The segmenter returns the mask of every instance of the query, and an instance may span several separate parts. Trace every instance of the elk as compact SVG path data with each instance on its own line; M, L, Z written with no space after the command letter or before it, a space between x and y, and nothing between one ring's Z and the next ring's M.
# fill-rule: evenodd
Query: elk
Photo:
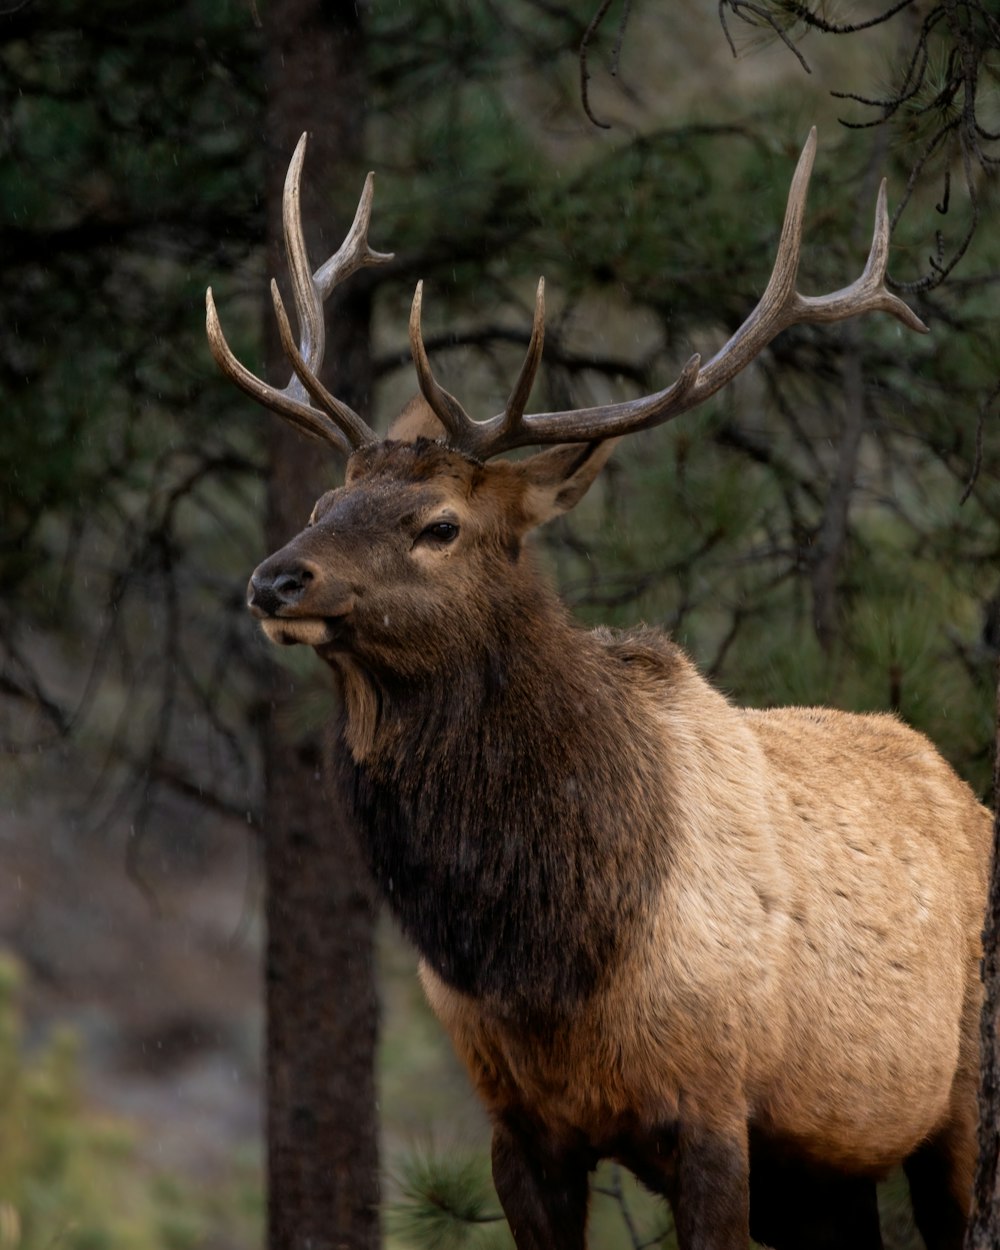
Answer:
M422 285L414 297L409 332L420 392L383 440L318 380L324 347L323 299L355 270L392 259L368 246L372 175L344 244L312 275L297 210L305 135L286 179L284 227L300 332L297 342L275 282L274 309L293 376L281 390L250 374L228 349L209 289L206 327L220 367L252 397L347 458L345 484L320 497L305 529L254 571L247 603L272 643L311 646L333 671L342 697L330 767L333 796L350 813L380 892L421 955L421 981L492 1120L494 1181L519 1250L583 1250L591 1169L613 1156L673 1205L681 1250L745 1250L750 1234L777 1247L881 1247L874 1180L901 1162L909 1178L916 1219L929 1250L954 1250L961 1245L974 1163L981 936L991 830L989 815L926 739L891 716L809 708L740 710L709 685L678 646L656 629L587 631L575 624L532 560L525 536L580 501L620 438L690 411L746 367L784 327L883 310L918 332L926 327L883 283L889 242L885 182L878 195L872 246L862 276L840 292L809 298L795 290L805 199L817 141L812 131L794 173L773 273L757 308L707 364L695 354L668 388L646 397L581 411L525 412L543 348L544 286L540 281L527 354L503 413L477 422L434 378L421 335ZM524 459L493 459L517 447L547 445Z

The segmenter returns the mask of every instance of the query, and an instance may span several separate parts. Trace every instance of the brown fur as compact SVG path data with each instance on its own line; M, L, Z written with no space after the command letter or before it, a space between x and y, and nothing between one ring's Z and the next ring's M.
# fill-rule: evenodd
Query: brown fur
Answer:
M422 983L495 1122L494 1174L519 1246L583 1246L586 1171L604 1154L619 1157L674 1203L683 1247L746 1247L749 1173L754 1157L788 1159L832 1177L876 1177L905 1159L923 1187L921 1226L932 1248L958 1245L974 1164L980 938L990 843L990 817L926 740L891 717L812 709L743 711L726 702L662 634L578 630L533 568L521 545L527 530L577 503L608 455L607 446L560 447L516 463L480 464L423 437L412 444L391 440L353 455L345 487L319 500L310 527L256 570L250 600L273 640L312 644L340 677L345 706L339 792L354 813L377 882L423 956ZM878 1245L873 1199L863 1187L853 1211Z

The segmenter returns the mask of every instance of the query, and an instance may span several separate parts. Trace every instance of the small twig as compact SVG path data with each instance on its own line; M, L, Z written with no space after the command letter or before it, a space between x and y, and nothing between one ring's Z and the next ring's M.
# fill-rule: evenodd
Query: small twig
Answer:
M980 85L990 67L989 57L1000 50L1000 21L982 0L937 0L923 16L911 50L891 92L883 97L852 91L835 91L832 96L878 111L873 119L858 121L839 119L847 129L865 129L883 125L897 116L932 120L933 130L911 167L906 188L893 216L893 228L908 205L932 155L940 155L945 141L957 136L971 208L971 223L954 246L942 240L924 275L912 283L889 282L890 289L911 293L926 292L944 283L967 251L981 222L974 165L987 174L1000 165L1000 157L985 146L1000 141L1000 133L983 126L976 112ZM726 20L727 11L752 26L768 26L804 65L803 56L792 43L790 32L797 20L809 29L835 35L853 34L885 23L913 5L914 0L897 0L870 19L849 23L830 21L799 0L719 0L719 17L727 42L735 56L736 48ZM943 193L936 208L943 216L951 205L950 172L945 169ZM940 62L931 53L943 44L945 49L941 70L931 68Z
M1000 379L998 381L980 407L977 420L974 455L970 476L959 501L960 506L965 504L972 493L978 479L982 463L985 420L988 411L1000 394Z
M888 9L867 20L855 23L840 24L830 22L794 0L782 0L782 8L811 27L826 33L840 35L856 33L887 22L898 13L915 2L915 0L900 0Z
M622 1188L620 1165L615 1164L610 1168L611 1178L609 1184L605 1186L595 1187L595 1191L603 1194L612 1198L617 1202L621 1215L634 1250L641 1250L643 1242L633 1218Z
M774 33L796 58L806 73L811 73L811 68L803 55L795 46L784 27L780 24L776 16L760 5L746 0L720 0L719 13L722 26L733 55L737 55L735 46L725 21L724 10L727 5L734 14L749 25L756 25L755 18L771 28ZM744 10L753 16L747 16Z
M594 35L602 23L614 0L602 0L596 13L587 27L581 40L579 51L580 83L581 104L588 119L598 128L611 129L610 124L600 121L593 112L589 100L589 82L590 76L588 64L589 45Z
M630 16L632 0L625 0L610 63L610 75L617 77L619 71L621 52L625 33Z

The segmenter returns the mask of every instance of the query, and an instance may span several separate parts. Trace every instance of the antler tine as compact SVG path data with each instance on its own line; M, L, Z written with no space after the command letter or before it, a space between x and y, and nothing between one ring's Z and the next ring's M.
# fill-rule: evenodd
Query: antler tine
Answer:
M533 350L536 338L537 314L529 355L505 412L482 422L469 422L456 444L484 459L521 445L598 440L619 436L661 424L701 404L747 366L781 331L796 323L829 323L871 311L888 311L910 329L926 333L927 327L906 304L884 287L889 244L889 224L884 181L879 191L871 249L862 275L850 286L824 296L804 297L796 289L806 197L817 145L816 128L811 129L790 185L783 225L772 274L757 306L722 348L702 367L699 355L691 356L673 385L653 395L621 403L580 410L514 416L514 399L521 397L523 384L534 376Z
M703 372L710 376L713 369L721 374L720 366L727 363L731 370L718 385L722 385L760 352L763 348L790 320L778 326L776 321L797 299L795 285L798 272L806 199L817 147L817 130L812 127L797 163L789 189L784 220L770 279L760 300L752 312L719 352L707 363Z
M302 134L291 159L284 184L282 212L286 252L301 340L297 346L276 285L272 280L272 293L282 344L295 372L285 387L279 390L256 377L235 358L222 332L211 289L206 294L206 325L211 352L223 371L250 396L296 425L301 431L329 443L345 456L366 443L377 441L376 435L349 406L332 396L317 378L326 345L322 303L336 286L361 267L386 263L394 257L370 249L367 238L373 195L373 174L368 174L351 229L337 252L312 275L302 229L300 190L307 136ZM320 408L313 407L307 400L311 397Z
M343 243L336 253L321 266L312 277L320 297L323 301L332 289L362 266L388 263L394 259L394 254L374 251L368 243L367 234L370 223L374 192L374 173L368 172L353 223Z
M794 324L830 323L872 311L888 311L909 328L925 334L929 329L909 307L885 288L884 280L889 248L889 222L884 179L877 197L872 243L863 274L850 286L820 297L804 297L795 290L806 196L816 147L816 127L810 133L793 178L773 275L757 307L721 350L707 363L699 379L697 403L708 397L732 378L784 329Z
M517 380L506 405L502 430L504 437L514 436L520 427L524 412L542 357L544 342L544 319L545 315L544 294L544 276L538 281L532 329L526 354Z
M409 334L411 351L421 391L425 399L446 430L450 445L463 450L472 451L478 424L472 420L456 398L439 385L432 372L422 336L421 321L423 280L417 283L412 303L409 324Z
M906 303L887 289L885 283L890 238L886 180L882 179L878 192L871 248L865 268L861 276L848 287L821 297L797 296L796 307L800 314L795 320L819 323L835 321L865 311L885 311L894 316L910 329L922 333L929 332L928 328Z
M280 390L269 385L250 372L236 357L230 348L222 330L211 287L206 290L206 329L210 350L220 369L244 392L294 425L303 433L318 440L332 444L342 455L349 455L352 449L346 437L329 417L296 399L285 390Z
M276 281L271 279L271 296L283 349L293 368L298 379L310 396L324 411L334 416L339 427L338 432L346 436L346 442L350 450L377 441L377 437L367 424L345 403L331 394L322 383L303 357L294 339L290 324Z

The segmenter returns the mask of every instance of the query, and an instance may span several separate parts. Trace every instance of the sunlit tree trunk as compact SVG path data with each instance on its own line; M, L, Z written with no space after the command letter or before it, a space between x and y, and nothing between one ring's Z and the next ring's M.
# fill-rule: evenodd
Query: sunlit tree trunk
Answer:
M294 710L300 681L284 668L274 667L265 737L266 783L264 849L266 883L267 1153L269 1244L271 1248L374 1250L379 1241L377 1143L374 1092L376 1013L372 960L373 906L355 841L324 793L320 728L302 725ZM273 0L266 7L267 199L271 273L285 274L281 236L281 195L285 169L300 133L310 133L303 187L303 215L314 269L336 247L350 223L361 184L365 90L362 28L355 4L317 0ZM278 549L303 526L317 496L334 484L341 466L318 445L271 418L267 534L268 550ZM365 410L372 382L368 349L370 305L363 283L355 283L345 297L329 301L326 380L351 405ZM272 330L269 345L269 376L284 384L290 371ZM303 680L314 686L325 680L318 660Z

